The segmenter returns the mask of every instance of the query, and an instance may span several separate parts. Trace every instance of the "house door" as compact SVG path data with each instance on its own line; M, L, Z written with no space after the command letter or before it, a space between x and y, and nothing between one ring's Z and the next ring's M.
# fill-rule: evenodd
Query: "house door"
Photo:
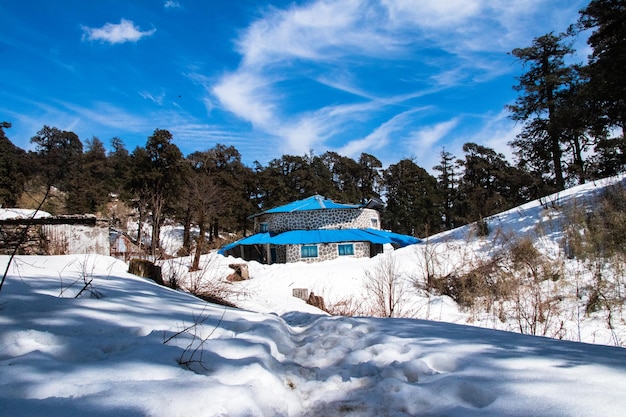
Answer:
M276 247L271 247L270 251L271 255L270 264L276 263L277 257Z

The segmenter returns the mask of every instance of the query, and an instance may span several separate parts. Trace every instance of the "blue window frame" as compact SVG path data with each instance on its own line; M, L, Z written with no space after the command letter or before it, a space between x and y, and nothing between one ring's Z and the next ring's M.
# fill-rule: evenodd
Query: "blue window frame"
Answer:
M301 248L301 258L317 258L318 256L318 249L317 245L302 245Z
M351 242L350 244L339 244L338 247L338 252L339 256L355 255L354 254L354 246Z
M264 222L262 223L260 223L260 229L259 227L261 233L269 231L268 230L268 223Z

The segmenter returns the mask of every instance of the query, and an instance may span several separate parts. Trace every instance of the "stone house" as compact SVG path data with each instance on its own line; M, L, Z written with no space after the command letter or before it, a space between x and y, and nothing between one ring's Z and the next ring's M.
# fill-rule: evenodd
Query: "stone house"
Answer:
M248 260L256 260L263 263L318 262L344 257L371 257L382 252L384 244L392 244L395 248L417 243L420 239L381 230L380 223L379 203L373 201L359 205L338 203L318 195L307 198L249 216L254 220L254 234L223 247L220 252L225 255L230 255Z

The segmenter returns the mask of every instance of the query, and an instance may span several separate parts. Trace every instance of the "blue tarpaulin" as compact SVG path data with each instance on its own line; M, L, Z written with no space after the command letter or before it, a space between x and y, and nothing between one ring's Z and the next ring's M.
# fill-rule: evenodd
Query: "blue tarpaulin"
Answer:
M275 207L260 213L250 216L251 218L266 214L279 213L291 213L301 211L319 210L328 209L357 209L363 206L359 205L335 203L334 201L318 195L315 195L308 198L289 203L283 206Z
M377 244L384 244L389 243L395 246L402 247L413 244L420 243L419 239L411 236L375 229L334 229L330 230L295 230L278 233L259 233L224 246L220 250L221 254L240 245L247 245L270 244L276 245L299 244L333 243L346 242L361 242L365 241Z

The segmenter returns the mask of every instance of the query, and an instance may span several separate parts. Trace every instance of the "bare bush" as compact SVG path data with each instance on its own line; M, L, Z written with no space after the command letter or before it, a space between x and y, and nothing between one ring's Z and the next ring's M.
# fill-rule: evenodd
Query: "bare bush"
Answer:
M190 339L177 360L178 364L192 371L200 371L195 367L198 367L205 371L209 371L203 358L206 343L221 324L224 318L226 311L225 307L220 318L215 326L205 335L203 335L204 330L204 324L210 316L205 313L206 305L198 316L194 315L192 324L188 325L183 324L183 328L165 339L165 335L163 344L167 344L172 341L184 336Z
M98 299L103 297L102 293L93 285L96 263L88 254L82 260L74 259L69 263L58 273L61 286L59 297L63 297L68 290L74 291L74 298L78 298L85 294L89 294L90 297ZM79 269L78 276L74 278L68 283L64 285L64 272L66 268L72 267L76 262Z
M541 254L535 247L530 238L515 239L510 236L502 234L497 250L485 257L466 262L463 269L455 270L444 276L437 276L430 280L429 289L437 293L451 297L458 305L474 312L490 312L502 322L513 321L521 333L547 335L554 336L562 326L556 322L560 312L560 300L552 284L560 278L560 262L551 260Z
M393 254L383 254L378 257L378 262L371 271L366 271L366 275L365 290L370 302L372 315L380 317L397 317L406 316L408 312L405 300L409 290L409 283L405 276L400 271L397 263Z
M367 315L363 309L363 305L362 301L358 300L354 297L346 297L336 301L329 303L326 307L326 311L330 314L334 316L342 316L351 317Z
M178 258L161 261L164 281L168 286L188 292L206 301L213 303L235 307L234 304L228 301L229 297L236 295L234 288L226 279L227 273L220 263L217 257L211 256L203 257L204 262L199 262L199 269L195 270L190 270L190 266L188 262L189 258Z
M607 327L611 332L614 344L621 344L614 330L614 319L623 315L623 307L626 300L624 292L626 253L626 187L623 182L606 188L597 197L587 201L577 200L570 205L565 213L564 227L565 231L564 247L568 257L578 263L579 269L592 278L589 283L581 288L581 293L586 295L585 316L604 314Z

